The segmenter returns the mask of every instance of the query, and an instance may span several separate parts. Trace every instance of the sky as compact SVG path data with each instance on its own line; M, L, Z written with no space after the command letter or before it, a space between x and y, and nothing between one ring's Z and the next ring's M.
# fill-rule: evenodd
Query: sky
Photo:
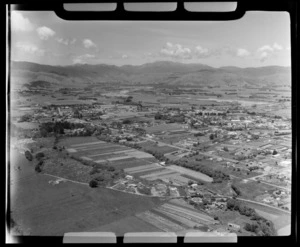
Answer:
M241 19L232 21L96 21L67 21L57 17L54 12L38 11L11 11L11 58L15 61L26 61L49 65L98 64L110 64L119 66L127 64L139 65L156 61L170 61L186 63L200 63L215 67L227 66L250 67L256 67L273 65L286 66L291 66L290 41L290 18L288 12L247 12Z

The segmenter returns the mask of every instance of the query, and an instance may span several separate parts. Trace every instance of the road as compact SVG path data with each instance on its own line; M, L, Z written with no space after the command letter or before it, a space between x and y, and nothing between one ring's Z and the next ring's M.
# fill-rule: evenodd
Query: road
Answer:
M200 152L198 153L202 155L214 158L221 158L221 159L235 163L239 162L241 164L237 167L244 170L248 170L244 167L246 163L231 159L230 159L215 155L211 154L203 153L204 152ZM166 143L160 141L156 141L150 138L143 137L143 139L154 142L156 142L159 144L165 145L171 147L186 151L190 152L193 151L193 150L176 146ZM276 185L261 181L261 183L262 183L275 187L282 189L289 190L291 189L287 188ZM265 173L251 178L246 178L249 180L257 181L255 179L255 178L267 175ZM242 179L242 178L233 175L229 175L235 178Z
M175 148L186 151L190 152L193 151L193 150L185 148L180 147L170 144L159 141L154 140L150 138L143 137L143 139L145 139L149 141L150 141L167 146ZM216 155L200 152L198 150L198 153L204 156L206 156L214 158L221 158L221 159L236 163L239 162L239 161L227 158L221 157Z
M285 187L281 186L280 186L273 184L263 181L259 180L261 184L262 183L263 183L277 188L290 191L292 189L290 188ZM266 173L253 177L247 179L249 180L258 181L255 179L266 175L268 174L264 174Z
M276 207L266 204L255 201L250 200L241 198L235 198L238 200L248 202L255 204L261 205L267 207L272 208L285 213L291 214L291 212L280 208Z

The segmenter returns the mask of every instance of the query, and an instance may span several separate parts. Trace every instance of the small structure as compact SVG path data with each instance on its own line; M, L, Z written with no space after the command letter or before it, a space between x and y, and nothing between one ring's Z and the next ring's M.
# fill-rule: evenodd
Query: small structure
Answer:
M194 189L196 189L198 186L198 184L194 183L190 185L192 186L191 187Z
M132 180L133 178L134 177L130 175L126 175L125 179L126 178L128 180Z
M173 196L179 196L179 193L176 187L169 187L170 191L170 195Z
M229 230L233 230L236 231L240 230L240 225L239 225L232 223L229 222L228 225Z

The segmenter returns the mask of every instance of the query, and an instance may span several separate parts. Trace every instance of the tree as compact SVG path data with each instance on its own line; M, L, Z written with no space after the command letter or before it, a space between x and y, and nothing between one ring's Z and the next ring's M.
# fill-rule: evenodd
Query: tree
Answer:
M39 159L38 160L44 157L45 157L45 156L43 152L38 152L40 153L37 153L35 157L37 158L35 159Z
M232 184L231 187L237 195L238 196L240 196L242 194L240 190L236 185Z
M272 154L274 155L278 154L278 153L275 149Z
M188 182L188 185L192 185L193 183L192 179L191 181L190 179Z
M93 188L98 187L98 182L94 179L89 182L89 186Z
M25 157L30 161L34 160L33 159L33 157L30 151L26 150L28 151L25 151Z
M212 140L214 139L214 134L213 133L211 134L210 135L209 137L211 141Z
M223 150L227 152L229 151L227 146L224 146Z

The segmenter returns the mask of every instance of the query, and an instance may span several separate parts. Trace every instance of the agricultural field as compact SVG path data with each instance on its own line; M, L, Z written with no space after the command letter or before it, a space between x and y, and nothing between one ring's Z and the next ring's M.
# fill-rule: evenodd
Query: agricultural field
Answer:
M151 224L165 232L175 232L183 230L185 230L185 228L174 222L166 218L159 216L159 215L149 211L146 211L140 214L136 214L137 217L145 221L150 224Z
M197 172L189 169L174 165L170 165L172 166L168 166L167 168L178 172L184 174L185 174L196 179L201 180L207 182L212 182L213 180L212 178L200 172Z
M147 150L147 152L156 152L164 154L173 152L178 150L177 148L168 146L166 145L161 145L160 143L156 144L156 143L151 141L147 141L147 142L140 143L139 146L143 148L141 149Z
M90 160L99 163L107 163L113 166L124 169L137 166L145 165L152 163L147 160L155 157L147 153L127 147L98 140L97 138L93 137L72 137L63 139L59 144L61 145L65 145L67 150L71 155L82 158L86 160Z
M172 203L166 203L158 207L154 208L151 210L138 215L136 215L145 221L155 225L164 231L168 231L181 232L189 229L193 229L194 226L201 226L206 227L214 222L213 218L194 209L179 205L175 205Z
M182 130L182 125L174 123L170 123L172 124L162 124L150 127L145 128L146 132L150 134L154 133L165 132L172 130Z

